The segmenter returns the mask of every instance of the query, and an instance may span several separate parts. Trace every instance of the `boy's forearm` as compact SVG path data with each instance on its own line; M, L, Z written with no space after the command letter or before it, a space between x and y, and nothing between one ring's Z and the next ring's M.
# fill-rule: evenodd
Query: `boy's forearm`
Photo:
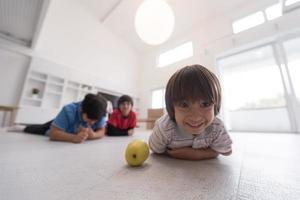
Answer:
M105 134L105 128L101 128L99 129L95 131L94 130L94 134L92 138L88 138L91 139L98 139L102 138Z
M218 157L219 153L215 151L210 148L204 149L195 149L191 148L192 150L190 155L188 155L188 158L191 158L191 160L197 160L212 159Z
M186 147L184 148L172 150L168 150L167 152L170 156L178 159L195 160L200 160L216 158L219 154L219 153L215 151L210 148L204 149L194 149L190 147Z
M56 128L51 128L49 136L49 139L55 141L59 141L74 142L74 139L75 135L71 134L68 133L63 131Z

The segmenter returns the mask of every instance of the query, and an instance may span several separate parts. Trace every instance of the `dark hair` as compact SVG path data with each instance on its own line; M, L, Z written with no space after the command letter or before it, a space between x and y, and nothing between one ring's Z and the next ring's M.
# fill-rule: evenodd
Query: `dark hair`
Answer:
M106 112L107 102L105 98L102 95L98 94L97 95L93 94L87 94L81 104L81 109L82 113L86 113L88 118L89 119L93 120L97 120L104 116L105 116Z
M192 66L187 66L179 70L172 75L167 84L165 95L166 108L169 115L171 119L175 122L175 117L174 104L182 100L197 100L201 98L206 101L210 102L214 104L214 114L216 115L219 113L221 104L221 91L220 84L217 77L210 71L206 68L200 65L190 65Z
M117 104L119 109L120 104L124 103L125 102L129 102L133 107L133 101L132 97L131 97L128 95L122 95L118 100Z

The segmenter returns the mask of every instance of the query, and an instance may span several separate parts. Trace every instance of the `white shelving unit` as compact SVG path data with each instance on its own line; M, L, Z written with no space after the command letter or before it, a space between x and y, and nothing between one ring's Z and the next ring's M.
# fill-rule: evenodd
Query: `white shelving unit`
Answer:
M47 79L44 97L43 98L42 107L45 108L60 108L61 106L61 102L63 94L65 80L62 78L56 77L51 75L47 75Z
M95 86L87 84L48 74L44 72L40 72L33 69L30 69L27 75L21 98L19 105L20 108L17 114L16 121L15 123L24 124L44 123L54 118L62 107L66 104L79 101L83 99L86 94L91 93L97 93L98 91ZM38 94L34 94L32 90L38 90Z
M21 98L20 106L23 107L29 106L47 108L56 108L56 109L60 108L61 100L63 93L64 84L65 80L61 78L50 75L49 75L35 71L30 71L26 82L23 94ZM35 95L34 91L38 91Z
M79 101L83 99L86 94L91 93L96 93L95 87L90 85L85 84L69 80L68 80L66 84L65 85L65 90L64 92L62 104L64 105L70 103L70 102Z
M20 105L23 106L41 106L42 104L42 100L44 93L46 85L47 79L47 75L45 74L40 73L36 72L32 72L28 74L28 76L27 80L25 84L25 90L23 90L23 94L21 98L21 102ZM38 94L33 94L33 91L34 89L39 91Z
M62 104L64 105L71 102L76 101L78 98L79 88L80 84L76 82L72 81L67 81L65 88L64 96L63 99Z
M35 58L31 60L30 68L27 73L20 101L19 102L19 108L16 117L15 123L20 124L31 124L44 123L53 119L64 105L69 103L83 100L84 96L89 93L97 94L98 92L105 93L116 96L121 96L122 94L109 91L98 86L99 85L98 80L93 79L93 78L75 70L70 70L69 68L41 59ZM138 99L134 97L135 105L135 109L138 104ZM38 90L38 94L34 94L32 90Z

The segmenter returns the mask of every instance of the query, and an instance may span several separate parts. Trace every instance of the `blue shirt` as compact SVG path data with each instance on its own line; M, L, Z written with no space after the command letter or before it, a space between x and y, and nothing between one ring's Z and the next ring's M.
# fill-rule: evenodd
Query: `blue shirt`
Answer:
M68 133L72 134L76 134L77 131L80 126L85 127L87 127L87 123L83 121L82 117L81 106L81 102L75 102L77 103L72 103L64 106L55 119L53 120L52 125ZM105 117L102 117L91 126L91 127L94 131L99 128L103 128L106 124ZM50 131L47 131L47 135L48 133Z

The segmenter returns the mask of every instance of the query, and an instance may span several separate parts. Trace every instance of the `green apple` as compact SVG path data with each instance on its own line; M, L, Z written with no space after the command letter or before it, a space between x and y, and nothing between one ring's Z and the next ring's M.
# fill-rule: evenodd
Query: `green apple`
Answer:
M149 149L147 143L142 140L138 139L136 139L134 140L128 144L126 151L125 156L127 163L131 166L138 166L142 165L149 155Z

